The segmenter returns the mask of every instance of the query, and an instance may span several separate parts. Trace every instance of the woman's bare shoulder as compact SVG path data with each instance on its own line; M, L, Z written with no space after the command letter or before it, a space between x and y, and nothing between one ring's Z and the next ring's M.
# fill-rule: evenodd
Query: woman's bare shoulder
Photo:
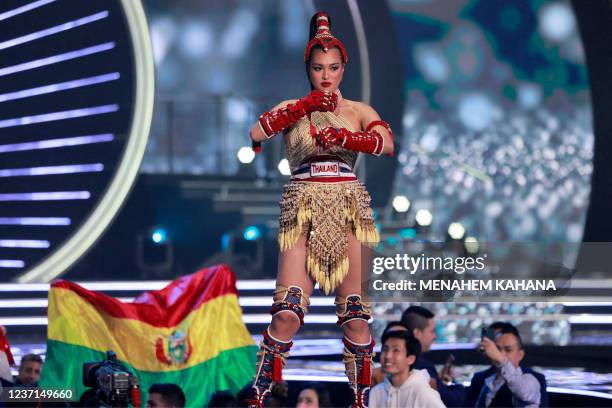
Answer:
M354 101L344 100L349 103L351 107L351 109L355 111L359 117L361 122L365 122L368 123L374 120L379 119L379 115L371 106L366 103L359 101Z

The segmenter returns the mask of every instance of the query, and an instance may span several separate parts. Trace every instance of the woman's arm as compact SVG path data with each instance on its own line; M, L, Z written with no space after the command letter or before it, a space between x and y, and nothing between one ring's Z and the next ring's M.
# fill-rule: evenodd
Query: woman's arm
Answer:
M306 96L298 100L284 101L271 110L263 113L256 124L251 129L251 137L255 145L266 139L270 138L293 125L303 117L315 111L334 111L337 106L337 95L330 92L325 92L318 90L313 90Z
M377 112L370 106L361 102L356 103L359 114L360 121L362 130L366 130L371 123L377 121L381 121L381 119ZM386 127L382 125L376 125L370 128L370 130L374 130L384 137L384 146L381 154L386 154L393 155L394 149L394 145L392 136Z
M316 134L317 144L326 148L332 145L340 146L347 150L361 152L378 156L385 154L393 155L394 148L392 132L388 124L380 119L380 117L372 108L365 104L360 103L356 103L356 108L362 130L358 131L351 131L345 128L326 127Z
M250 136L253 142L260 142L267 139L274 135L266 135L262 128L259 119L253 125L250 132ZM274 107L269 111L275 111L284 108L288 105L297 101L295 100L285 100Z

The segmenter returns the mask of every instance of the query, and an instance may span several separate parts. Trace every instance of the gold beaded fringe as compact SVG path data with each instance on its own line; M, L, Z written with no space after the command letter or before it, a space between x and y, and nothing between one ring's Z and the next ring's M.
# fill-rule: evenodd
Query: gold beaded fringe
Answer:
M364 186L358 180L349 182L327 183L291 182L285 186L281 202L280 230L278 239L281 252L291 248L305 232L307 253L306 268L310 276L319 283L320 288L328 295L345 279L349 269L348 248L348 232L352 231L361 243L374 248L379 243L379 236L374 224L373 213L370 207L371 199Z

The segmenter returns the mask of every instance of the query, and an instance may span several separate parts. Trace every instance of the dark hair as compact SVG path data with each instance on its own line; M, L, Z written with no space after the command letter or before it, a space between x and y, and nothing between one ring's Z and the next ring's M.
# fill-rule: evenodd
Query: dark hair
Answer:
M419 306L411 306L405 310L402 315L401 320L408 328L408 329L412 335L414 329L424 330L427 326L429 320L434 318L435 315L429 310L423 307Z
M495 332L502 329L502 327L504 327L508 324L507 322L497 321L488 326L488 328L494 331Z
M408 327L401 321L392 321L388 323L383 331L383 335L388 332L389 332L391 328L395 326L398 326L405 327L407 331L408 329Z
M311 389L317 394L318 402L319 407L333 407L331 400L329 390L321 384L314 382L305 384L302 388L301 386L299 393L298 391L298 396L303 391L307 389Z
M405 341L406 351L406 355L409 356L414 355L417 359L421 353L421 347L420 343L413 335L406 331L390 331L382 335L381 344L384 348L385 343L388 339L393 338L401 339Z
M173 405L177 407L184 407L186 401L185 396L182 390L178 385L170 383L160 383L158 384L154 384L149 387L148 392L149 394L154 393L160 394L164 400L168 405Z
M238 401L229 391L223 390L225 391L217 391L213 393L206 407L236 407Z
M237 393L236 398L238 403L237 406L242 407L247 407L253 390L252 389L252 382L249 382Z
M23 356L21 359L20 365L22 365L28 362L36 362L42 365L43 363L42 357L36 354L31 353Z
M515 326L508 322L495 322L488 327L495 331L496 337L505 334L511 334L515 336L517 340L518 345L520 349L523 349L523 343L520 334L518 330Z

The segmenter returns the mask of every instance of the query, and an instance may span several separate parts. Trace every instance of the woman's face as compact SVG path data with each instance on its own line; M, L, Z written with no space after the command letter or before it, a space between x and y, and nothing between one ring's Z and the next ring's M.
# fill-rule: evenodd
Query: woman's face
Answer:
M344 66L340 51L335 47L325 52L319 48L313 49L309 64L309 76L312 84L316 90L325 91L335 91L338 89L344 73Z
M297 404L296 408L318 408L319 406L318 396L316 392L312 389L307 388L301 391L298 397Z

